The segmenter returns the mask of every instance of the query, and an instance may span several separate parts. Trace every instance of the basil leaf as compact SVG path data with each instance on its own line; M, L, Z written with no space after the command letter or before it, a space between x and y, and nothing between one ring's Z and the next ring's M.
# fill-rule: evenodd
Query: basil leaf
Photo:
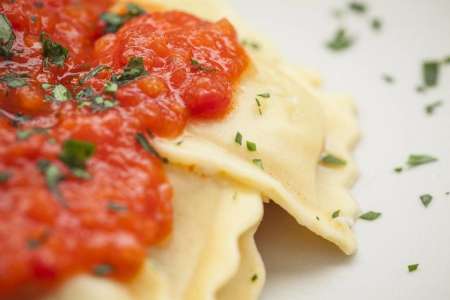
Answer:
M255 274L251 277L251 282L256 282L258 280L258 276L259 275Z
M56 85L55 85L52 91L52 93L53 99L59 102L64 102L70 99L71 98L71 94L67 88L63 85L62 84L58 84Z
M141 15L145 13L145 10L134 4L129 3L131 4L127 4L127 12L123 15L119 15L114 13L108 12L103 13L100 17L103 22L104 22L106 26L105 31L107 33L114 33L118 31L126 22L133 18Z
M332 154L326 154L321 158L320 163L326 166L339 167L345 166L347 163L346 161Z
M366 13L367 9L367 7L364 3L358 2L352 2L350 3L349 4L349 9L356 13L361 14L362 14Z
M425 106L425 111L428 115L432 115L436 109L437 108L443 105L443 102L441 101L436 101L434 102L429 104Z
M382 77L385 82L390 84L394 83L395 80L394 79L391 75L387 74L383 74L383 76Z
M16 139L19 140L26 140L30 138L32 136L36 134L47 134L48 132L48 130L44 128L37 127L29 129L21 130L16 131Z
M382 214L379 212L370 211L361 215L360 218L364 220L371 221L378 219Z
M264 170L264 168L263 163L261 159L254 159L253 158L252 163L261 169Z
M117 92L118 89L118 85L115 83L111 82L107 82L105 85L104 90L107 93L113 93Z
M157 151L148 141L146 137L143 133L136 133L135 138L135 139L140 146L147 152L150 154L155 156L163 162L166 163L168 163L168 159L161 156Z
M105 70L110 68L109 66L105 65L100 65L91 70L86 74L79 79L79 84L81 85L85 83L87 81L93 78L99 73Z
M112 82L117 84L118 86L123 85L143 75L147 74L146 70L145 69L144 62L142 57L132 57L129 61L127 65L122 73L118 75L113 75L112 80Z
M247 150L251 152L255 152L257 149L257 147L255 143L250 141L247 141L246 144Z
M414 271L418 270L419 264L411 264L413 265L408 265L408 271L411 272L416 272Z
M68 56L68 50L58 43L54 42L46 33L42 32L40 36L40 40L43 48L44 65L48 65L50 63L55 65L59 67L63 66Z
M239 132L237 132L235 138L235 143L241 145L242 145L242 134Z
M19 88L27 85L28 83L27 84L28 75L24 74L10 73L0 76L0 82L2 82L6 84L9 88Z
M333 212L332 217L334 219L338 217L339 217L341 210L337 210Z
M382 23L380 19L376 18L373 18L371 22L371 26L374 31L378 31L381 30L382 26Z
M6 58L10 58L13 54L11 50L13 45L16 38L14 33L10 22L7 17L3 14L0 13L0 56L2 56Z
M421 195L420 198L421 201L424 206L424 207L428 207L429 205L432 201L433 197L429 194L423 194L425 195Z
M126 205L114 202L108 202L107 207L107 208L113 212L120 212L127 211L127 209L128 209Z
M87 160L92 157L96 149L95 144L89 142L78 140L72 139L68 139L63 144L62 152L58 158L71 169L78 169L85 170L86 166Z
M354 43L354 39L350 36L347 33L345 29L342 28L337 30L334 36L326 45L329 49L337 52L340 51L350 48L353 44Z
M438 161L436 160L438 159L429 155L424 155L412 154L414 155L410 155L407 162L407 165L412 168L413 167L419 166L421 165L430 163Z
M437 85L439 76L440 67L440 63L437 61L427 61L422 64L423 79L425 86L430 87Z
M49 189L55 196L62 205L66 207L67 206L59 190L58 186L61 181L65 178L63 174L57 165L48 160L42 160L37 161L37 166L43 176L46 183Z

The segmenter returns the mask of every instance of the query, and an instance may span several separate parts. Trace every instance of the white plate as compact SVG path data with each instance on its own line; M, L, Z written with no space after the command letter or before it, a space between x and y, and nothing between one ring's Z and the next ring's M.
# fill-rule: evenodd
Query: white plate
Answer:
M366 1L370 7L368 15L380 17L384 23L381 33L374 33L369 26L370 17L350 15L340 21L332 16L333 9L346 7L347 2L328 0L232 0L233 7L257 30L264 33L275 42L286 57L294 63L316 69L322 73L326 90L350 92L354 96L358 106L363 138L355 154L362 174L353 192L363 211L373 210L383 212L382 218L372 222L359 221L355 227L359 242L359 252L353 257L346 257L333 246L297 226L285 213L273 206L268 207L265 220L258 233L257 240L267 267L268 279L262 300L311 299L374 299L442 300L450 298L450 197L444 194L450 190L450 65L441 72L439 87L424 94L418 94L414 89L421 81L421 61L426 58L438 58L450 55L450 0ZM325 41L331 37L340 24L344 24L358 39L353 49L339 53L331 52L324 47ZM439 162L397 174L392 169L402 164L410 153L423 153L438 156ZM424 105L442 98L444 103L431 118L424 113ZM428 192L435 197L427 209L420 203L419 196ZM391 86L382 80L382 73L391 74L396 80ZM418 272L408 273L407 265L420 263Z

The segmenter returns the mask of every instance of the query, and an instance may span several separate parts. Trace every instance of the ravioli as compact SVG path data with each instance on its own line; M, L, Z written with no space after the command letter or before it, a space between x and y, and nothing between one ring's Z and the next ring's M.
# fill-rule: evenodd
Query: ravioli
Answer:
M159 153L171 161L166 170L174 189L174 233L164 244L150 249L150 257L138 276L130 283L126 284L88 276L79 276L69 281L46 300L98 299L125 300L164 299L178 300L217 299L257 299L265 279L264 265L254 243L254 234L263 214L262 202L271 200L281 206L302 225L340 247L347 254L352 254L357 249L351 226L359 210L348 190L356 178L357 171L350 154L359 136L352 99L346 96L323 94L317 90L321 80L315 74L293 68L283 61L269 43L254 34L220 2L212 0L141 0L133 2L151 9L179 9L213 20L224 16L231 17L241 36L257 40L263 46L259 50L249 49L252 65L235 88L235 107L225 119L219 122L189 124L182 136L175 139L155 138L155 145ZM331 168L320 165L319 160L324 153L332 153L347 160L347 165L340 168ZM248 151L246 141L256 143L256 151ZM242 136L242 146L235 142L238 131ZM339 210L341 215L333 219L332 213ZM271 97L259 97L260 105L254 99L263 94Z

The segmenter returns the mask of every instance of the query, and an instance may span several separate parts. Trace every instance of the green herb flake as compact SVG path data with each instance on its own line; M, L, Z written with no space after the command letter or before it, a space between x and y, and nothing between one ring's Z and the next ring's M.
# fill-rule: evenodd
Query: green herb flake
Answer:
M242 134L238 131L235 136L235 139L234 140L236 144L242 145L242 138L243 138Z
M264 170L264 168L263 163L261 159L254 159L253 158L252 163L262 170Z
M259 97L266 98L270 98L271 97L270 93L263 93L256 95Z
M257 98L255 98L255 100L256 102L259 115L262 115L262 105L259 99Z
M371 221L378 219L378 218L383 214L379 212L370 211L365 213L361 215L360 214L360 218L364 220Z
M399 173L403 172L403 167L396 167L395 169L394 167L394 172Z
M335 167L342 167L346 165L347 163L346 161L332 154L326 154L321 158L320 163L326 166Z
M12 176L13 175L9 172L7 171L0 171L0 184L2 183L6 183Z
M63 102L67 101L72 97L70 92L65 86L61 84L58 84L54 86L52 91L52 95L51 99L58 102Z
M48 130L44 128L36 127L34 128L33 128L21 130L16 131L16 139L19 140L26 140L33 136L33 135L40 134L48 134Z
M59 158L62 162L72 170L85 170L88 159L92 157L95 152L96 146L90 142L72 139L68 139L63 144L62 151ZM78 172L79 176L82 172Z
M448 57L444 58L443 63L446 64L450 64L450 56L446 56Z
M5 83L8 87L13 89L22 87L27 85L28 75L24 74L10 73L0 76L0 82Z
M104 277L110 275L114 270L113 266L109 264L101 264L94 266L94 268L92 269L92 273L97 276L102 277Z
M123 212L128 210L128 207L126 205L110 201L107 205L108 210L109 210L116 213Z
M164 157L161 156L157 151L148 141L144 133L136 133L135 138L136 142L147 152L150 154L155 156L163 162L166 163L168 163L168 159Z
M2 56L5 58L9 58L13 56L13 52L11 51L15 40L16 38L13 29L9 20L5 15L0 13L0 56Z
M427 61L422 64L423 81L425 86L430 87L436 86L438 82L440 69L440 63L437 61Z
M432 115L438 107L442 106L443 104L443 102L441 101L436 101L426 105L425 107L425 111L428 115Z
M334 219L340 216L341 210L337 210L332 213L332 218Z
M80 78L79 80L79 84L81 85L85 83L87 81L93 78L98 74L103 71L109 69L110 67L106 65L99 65L91 70Z
M420 196L420 201L422 202L423 206L427 208L431 202L432 202L433 198L430 194L425 194Z
M113 82L108 82L105 84L104 91L107 93L113 93L117 92L118 88L118 84Z
M191 65L196 69L198 69L205 72L214 72L215 70L215 68L207 66L194 59L191 60Z
M434 157L429 155L419 154L413 154L411 155L410 155L407 161L407 164L410 168L415 167L426 164L434 162L436 162L438 159Z
M258 50L262 48L260 44L254 41L246 39L245 39L241 41L241 44L245 47L246 47L250 48L254 50Z
M258 274L255 273L251 278L251 282L256 282L258 279Z
M342 28L337 30L334 36L331 40L326 43L326 45L329 49L337 52L340 51L350 48L353 44L354 42L354 38L348 35L345 29Z
M394 77L388 74L383 74L382 77L383 80L387 83L391 84L395 82L395 79L393 78Z
M127 4L127 12L123 15L119 15L115 13L107 12L103 13L100 17L105 24L105 33L114 33L118 31L126 22L133 18L141 15L145 13L145 10L134 4L130 3L131 4Z
M145 71L144 61L142 57L132 57L128 62L128 63L124 70L121 74L115 75L112 76L112 82L117 84L118 86L123 85L139 77L147 74L146 69Z
M58 186L61 181L65 178L63 174L57 165L48 160L42 159L37 162L37 166L43 176L46 183L49 189L56 197L60 201L63 206L67 206L59 190Z
M349 5L349 9L354 12L359 14L363 14L367 12L367 8L366 4L365 4L361 2L350 2Z
M68 49L50 39L47 33L42 32L40 36L40 40L43 48L44 64L46 66L50 63L55 65L59 67L63 66L69 54Z
M246 141L246 146L248 151L253 152L255 152L257 149L257 147L255 143L250 141Z
M418 270L419 264L410 264L412 265L408 265L408 272L414 272Z
M371 28L375 31L380 31L382 27L382 22L381 20L377 18L373 18L371 22Z

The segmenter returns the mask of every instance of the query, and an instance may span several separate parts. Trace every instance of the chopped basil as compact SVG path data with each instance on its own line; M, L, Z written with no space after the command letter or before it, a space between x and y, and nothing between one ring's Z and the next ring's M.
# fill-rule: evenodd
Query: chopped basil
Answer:
M91 87L87 87L78 92L75 98L77 99L79 109L86 106L92 107L94 111L100 111L112 108L118 105L117 101L113 99L105 98L95 93L95 92Z
M179 141L175 144L178 146L182 145L184 141L182 140L180 141Z
M0 82L2 82L6 84L9 88L19 88L27 85L27 83L28 75L24 74L11 73L7 73L7 74L0 76Z
M11 50L12 50L13 45L16 38L12 27L10 22L7 17L3 14L0 13L0 56L2 56L6 58L10 58L13 54Z
M146 137L143 133L136 133L135 138L135 139L140 146L147 152L150 154L155 156L165 163L168 163L168 159L164 157L161 156L157 151L148 141Z
M425 86L430 87L431 87L435 86L438 82L440 67L440 63L437 61L427 61L422 64L423 79Z
M410 272L414 272L418 269L419 265L420 264L410 264L412 265L408 265L408 271Z
M118 31L126 22L133 18L141 15L145 13L145 11L137 5L131 3L127 5L127 12L123 15L119 15L114 13L108 12L103 13L100 18L104 22L106 26L105 31L107 33L114 33Z
M144 61L142 57L132 57L128 62L128 63L124 70L121 74L115 75L112 76L112 82L117 84L118 86L123 85L143 75L147 74L146 69L145 71Z
M104 91L107 93L113 93L117 92L118 88L118 84L113 82L108 82L105 84Z
M264 168L263 163L261 159L254 159L253 158L252 163L261 169L264 170Z
M432 115L434 113L435 109L443 105L443 102L441 101L436 101L434 102L429 104L425 106L425 111L428 115Z
M317 221L320 221L320 218L317 216L315 217Z
M94 268L92 270L93 274L100 277L107 276L113 272L114 270L113 266L109 264L101 264L94 266Z
M412 168L413 167L419 166L425 164L436 162L438 159L429 155L424 155L412 154L414 155L410 155L407 162L407 165Z
M400 173L403 171L403 167L397 167L393 170L395 171L393 172Z
M0 171L0 184L2 183L6 183L12 176L13 175L9 172L7 171Z
M251 282L254 282L258 280L258 274L255 273L251 278Z
M356 13L361 14L362 14L366 13L367 9L367 6L363 3L359 2L350 2L349 5L349 9Z
M75 98L79 103L88 102L92 101L95 96L95 92L94 91L91 87L87 87L78 92Z
M191 59L191 64L193 67L202 71L209 72L214 72L215 70L215 68L207 66L206 66L198 61L194 59Z
M381 20L377 18L373 18L371 22L371 26L374 31L378 31L382 28L382 24Z
M259 114L262 115L262 105L259 99L257 98L255 98Z
M238 131L235 136L235 140L234 138L235 143L238 143L236 144L242 145L242 134Z
M90 142L72 139L68 139L63 144L62 151L59 157L60 160L73 171L73 174L77 177L85 179L90 177L86 172L86 164L89 158L91 158L95 152L96 148L94 144Z
M49 189L56 197L60 201L62 205L66 206L58 187L59 183L65 178L63 174L57 165L48 160L42 159L37 162L37 166L40 171L44 177L46 183Z
M425 195L421 195L420 198L421 201L424 206L424 207L428 207L429 205L432 201L433 197L429 194L423 194Z
M107 207L110 211L115 212L120 212L127 211L128 207L126 205L114 202L110 201L112 202L108 202Z
M56 85L55 85L52 91L52 95L53 99L59 102L64 102L70 99L71 98L71 94L69 90L63 85L62 84L58 84Z
M321 158L320 163L326 166L341 167L346 165L347 163L346 161L332 154L326 154Z
M270 93L263 93L256 95L259 97L266 98L270 98L271 97Z
M50 39L50 38L46 33L42 32L40 36L40 40L42 44L43 50L44 61L44 65L48 65L50 63L55 65L59 67L63 67L64 63L68 56L68 49Z
M257 147L255 143L250 141L246 141L246 146L248 151L253 152L257 150Z
M341 210L337 210L333 212L332 217L334 219L340 216L340 214Z
M245 39L241 41L241 42L244 47L248 47L253 49L255 50L259 50L261 47L262 46L258 43L257 42Z
M32 136L36 134L47 134L48 132L48 130L44 128L36 127L35 128L20 130L16 131L16 139L19 140L26 140Z
M93 78L98 74L103 71L110 68L109 66L105 65L100 65L91 70L86 74L79 79L79 84L81 85L85 83L87 81Z
M365 213L361 215L360 214L360 218L364 220L371 221L378 219L378 218L383 214L379 212L370 211Z
M336 32L334 36L331 40L327 42L326 46L331 50L336 51L341 51L349 48L353 45L354 41L354 38L348 35L345 29L341 28L336 31Z
M395 80L394 79L391 75L387 74L383 74L382 77L385 82L390 84L394 83Z

